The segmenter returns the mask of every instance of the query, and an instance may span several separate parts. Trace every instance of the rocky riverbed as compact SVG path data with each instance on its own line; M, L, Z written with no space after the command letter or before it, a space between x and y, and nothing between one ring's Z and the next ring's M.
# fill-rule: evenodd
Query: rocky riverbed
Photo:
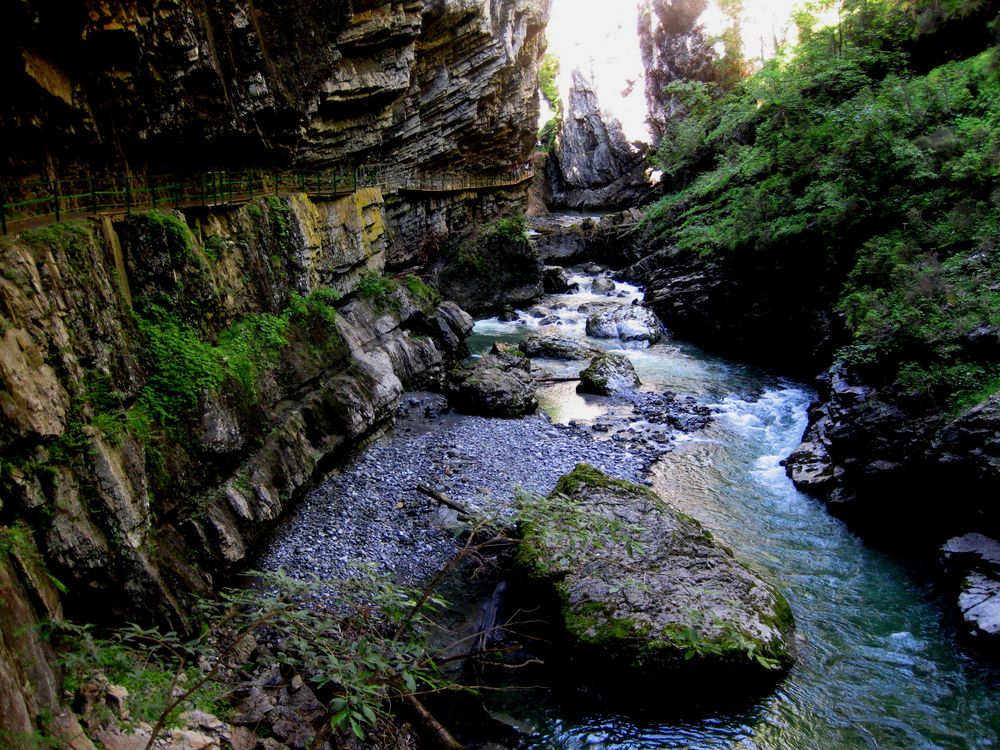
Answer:
M278 533L257 566L265 570L283 569L291 576L333 578L345 577L358 562L370 562L396 575L401 582L415 584L427 579L454 554L456 547L452 532L456 515L416 490L417 484L427 484L474 512L511 514L516 491L547 494L561 476L580 462L590 463L613 477L642 483L648 466L667 446L654 441L645 446L609 438L615 434L633 435L625 418L607 415L595 423L553 424L544 413L510 421L451 413L443 396L425 391L404 395L394 431L368 448L306 496L289 523ZM657 433L665 439L668 428L660 427Z
M561 476L583 461L618 479L642 483L652 462L671 447L677 435L703 428L709 420L709 409L695 399L669 393L627 389L610 397L589 396L590 416L555 422L543 413L515 419L496 419L455 414L443 396L428 392L409 393L402 397L394 430L355 457L305 497L287 524L279 531L257 564L261 570L281 569L295 577L341 578L359 563L372 563L407 585L425 581L455 553L456 514L416 490L418 484L428 485L474 513L512 515L516 492L548 494ZM545 298L544 309L559 318L559 333L582 337L588 314L576 308L597 302L627 310L641 297L638 288L627 286L605 294L591 290L602 269L588 268L589 274L577 268L571 276L578 292ZM586 366L586 362L569 363L542 358L533 360L535 375L571 378ZM526 333L538 330L536 309L520 312L514 325ZM626 346L626 341L604 340L603 346Z

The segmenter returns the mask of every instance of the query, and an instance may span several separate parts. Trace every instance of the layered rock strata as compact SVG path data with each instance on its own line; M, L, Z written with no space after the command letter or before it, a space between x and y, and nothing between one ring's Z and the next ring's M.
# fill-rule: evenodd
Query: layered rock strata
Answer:
M625 137L619 122L602 111L600 103L591 83L579 70L574 70L565 114L557 145L546 164L549 194L546 201L550 209L567 208L582 210L620 209L639 204L652 193L645 176L645 149L638 144L630 144Z
M102 597L104 614L139 611L180 626L186 617L186 594L209 591L220 577L246 563L259 540L324 462L358 444L389 420L404 385L422 384L438 375L471 329L471 319L452 303L434 304L418 285L378 277L384 263L386 236L381 196L373 189L334 201L315 203L304 196L255 202L239 210L183 216L138 215L112 223L80 222L27 233L1 244L6 275L0 282L4 334L0 346L4 420L0 426L4 520L27 520L49 569L68 586L67 605L72 612L85 595ZM335 303L328 290L335 289L347 297Z
M537 70L549 8L546 0L400 0L346 4L236 1L222 5L173 0L146 5L125 2L49 4L28 0L16 4L5 19L0 67L10 86L0 110L0 171L8 174L53 172L64 176L85 165L92 171L174 171L178 166L292 164L307 168L374 160L417 170L493 174L528 162L534 145L537 119Z

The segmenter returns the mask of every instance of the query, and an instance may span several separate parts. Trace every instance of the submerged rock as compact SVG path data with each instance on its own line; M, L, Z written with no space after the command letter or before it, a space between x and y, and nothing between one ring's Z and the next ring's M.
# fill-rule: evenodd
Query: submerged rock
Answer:
M457 410L468 414L514 418L533 413L537 409L536 384L530 372L530 362L524 355L509 353L493 353L482 357L470 368L460 368L451 372L445 387L450 400Z
M606 339L617 338L626 342L636 342L648 345L658 342L662 337L662 331L660 321L652 311L638 305L608 305L596 309L592 308L586 324L586 335Z
M595 357L587 368L580 373L580 381L576 391L601 395L611 395L634 389L640 385L640 381L630 360L621 354L605 353Z
M529 357L537 357L562 360L579 360L590 359L600 352L578 339L568 337L552 335L532 335L519 344L520 350Z
M700 684L717 694L732 686L738 692L753 684L768 682L790 668L793 619L788 603L779 592L738 561L727 548L715 543L700 523L667 505L650 488L610 478L591 466L582 463L561 478L550 496L533 507L526 503L520 512L523 541L517 559L529 577L554 588L568 647L567 659L587 683L599 683L604 695L662 701L664 689L674 688L681 697Z

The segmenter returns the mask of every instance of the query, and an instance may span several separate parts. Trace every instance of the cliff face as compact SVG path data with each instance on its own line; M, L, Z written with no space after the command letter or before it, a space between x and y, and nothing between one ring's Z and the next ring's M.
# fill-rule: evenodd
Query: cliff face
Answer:
M346 162L381 161L431 171L446 169L488 173L524 163L531 156L537 121L537 68L548 10L544 0L421 0L343 3L233 0L222 4L180 0L44 3L39 0L20 0L5 19L0 66L9 89L0 108L1 171L8 173L71 173L74 168L173 171L179 167L284 164L312 167Z
M177 624L185 616L184 593L210 589L214 575L238 565L324 458L356 442L385 422L404 385L431 379L468 331L468 318L450 303L439 306L388 280L373 298L352 292L361 276L382 270L386 240L381 195L370 189L336 201L316 204L303 196L255 203L232 213L189 216L194 234L179 220L151 213L116 222L60 225L3 242L3 337L0 341L4 516L28 521L53 573L71 589L70 606L83 591L99 592L111 610L152 612ZM332 286L350 296L336 304L317 291Z
M708 0L641 0L638 32L641 52L646 75L646 93L649 116L648 122L656 144L667 133L667 124L671 119L683 115L679 103L665 88L673 81L716 81L720 79L719 56L713 47L713 43L699 19L709 6Z
M645 178L645 149L628 142L619 122L602 112L600 103L591 83L580 70L574 70L565 114L556 149L547 161L547 173L550 195L548 201L549 206L579 209L620 209L641 203L650 193L650 187Z
M192 594L207 593L250 560L259 541L319 470L385 428L405 387L429 383L460 350L472 319L412 277L395 281L379 274L426 264L446 240L523 207L525 188L383 194L375 187L320 201L303 194L252 200L244 206L84 220L0 238L0 582L4 600L0 662L0 731L6 737L32 732L40 715L58 712L59 696L43 645L29 628L44 616L145 618L184 627ZM307 169L381 163L423 174L506 175L529 160L537 129L537 74L548 11L547 0L435 0L326 2L281 0L48 2L15 0L0 30L0 66L6 86L0 119L0 194L14 178L168 172L234 167ZM65 584L68 593L58 596L45 572Z

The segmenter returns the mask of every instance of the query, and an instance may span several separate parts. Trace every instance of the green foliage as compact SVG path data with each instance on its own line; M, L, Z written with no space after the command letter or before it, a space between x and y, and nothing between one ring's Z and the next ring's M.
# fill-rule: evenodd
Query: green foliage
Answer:
M674 123L654 158L672 191L646 212L646 227L655 235L696 253L751 252L776 255L792 247L824 257L818 265L848 270L840 301L850 337L842 356L874 381L925 394L945 404L957 405L997 374L995 368L968 359L960 341L976 327L999 317L997 239L1000 235L1000 80L995 50L946 63L918 76L910 70L912 41L932 7L942 21L974 11L982 3L916 4L851 0L843 6L839 28L818 29L809 14L799 13L802 42L726 93L711 85L688 82L673 83L668 91L686 117Z
M291 210L287 201L278 196L271 195L267 197L268 213L275 226L277 237L282 244L287 244L291 236Z
M543 578L581 567L601 554L601 550L612 547L622 547L629 556L641 555L643 548L638 536L641 529L615 518L610 518L583 506L580 501L565 492L566 486L561 481L549 496L541 496L520 492L514 497L517 520L524 541L519 545L516 553L519 564L527 570Z
M487 240L499 240L511 244L528 242L527 229L527 221L523 213L502 218L485 227L481 233L481 238Z
M65 593L67 589L63 583L49 573L44 560L34 540L32 529L23 521L18 521L9 526L0 526L0 563L5 562L9 556L14 556L24 565L32 569L35 573L46 577L58 591Z
M91 627L58 622L52 625L59 642L65 689L71 692L99 673L129 690L130 722L146 721L154 725L154 737L186 710L197 708L225 716L226 707L220 698L234 687L235 672L244 666L233 661L242 643L255 638L274 644L274 660L307 678L327 700L327 719L333 728L361 740L386 717L386 703L390 698L441 688L444 684L427 643L427 633L433 625L427 617L444 602L426 592L401 587L369 566L357 566L350 580L300 582L281 573L261 574L258 587L224 590L217 599L200 601L196 609L205 626L194 638L132 624L102 639L95 636ZM325 601L337 601L333 608Z
M249 315L220 332L216 345L205 341L197 330L180 322L174 314L155 304L147 304L138 318L139 327L146 340L146 352L149 363L149 379L138 400L138 408L124 413L123 423L135 430L148 430L151 422L165 426L171 425L198 405L205 392L217 391L228 378L234 381L252 400L257 397L256 383L261 374L275 365L281 353L288 345L291 324L332 335L336 312L333 305L340 295L333 289L318 289L306 297L293 293L288 306L280 316L265 313Z
M173 214L169 214L154 210L142 214L149 220L150 224L160 230L175 245L183 248L189 256L193 254L194 248L194 239L190 229L186 223Z
M335 303L342 297L336 289L326 287L313 290L310 294L304 297L293 291L285 317L289 320L301 326L308 327L320 327L332 332L336 316Z
M180 322L174 314L157 305L148 305L138 320L140 329L146 340L146 350L150 364L149 378L140 400L144 407L155 421L164 424L172 423L181 415L193 410L199 403L203 393L217 389L225 379L226 369L222 358L212 345L202 340L197 330Z
M562 126L563 108L556 82L560 69L560 64L558 58L551 54L546 54L540 67L539 84L541 92L552 111L554 115L546 121L539 131L538 138L543 152L550 153L555 147L557 138Z
M556 81L561 69L559 58L548 52L544 57L539 72L539 85L543 96L552 110L558 114L562 114L562 103L560 98Z
M227 237L215 234L205 238L203 247L204 253L210 260L217 261L220 257L227 244Z
M555 150L558 142L557 140L562 128L562 116L554 116L545 122L538 132L538 140L540 144L540 149L543 153L550 154Z
M399 289L399 282L394 278L370 271L359 280L357 290L363 298L372 302L376 307L383 308L389 307L393 301L391 297Z
M432 309L441 303L441 295L434 287L427 283L417 276L409 273L404 280L411 295L423 309L427 310Z

